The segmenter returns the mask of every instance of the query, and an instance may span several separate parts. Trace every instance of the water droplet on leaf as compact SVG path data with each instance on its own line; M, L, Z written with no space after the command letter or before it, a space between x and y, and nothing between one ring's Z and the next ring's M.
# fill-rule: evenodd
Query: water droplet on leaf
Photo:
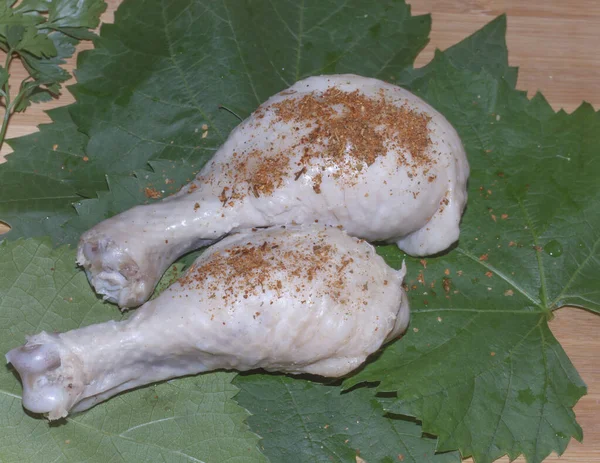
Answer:
M549 255L552 257L557 257L561 256L563 252L563 247L558 241L554 240L549 241L544 247L544 251Z

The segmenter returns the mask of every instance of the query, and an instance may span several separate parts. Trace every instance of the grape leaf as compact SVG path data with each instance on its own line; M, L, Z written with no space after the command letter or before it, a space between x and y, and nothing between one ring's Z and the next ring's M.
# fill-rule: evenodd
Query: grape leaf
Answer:
M248 413L232 400L238 389L230 383L235 374L219 372L157 384L130 392L80 415L75 415L53 425L23 412L20 398L21 386L17 376L9 366L0 368L0 462L98 462L113 461L176 462L221 461L258 462L266 461L257 448L258 437L249 431L245 423ZM75 252L68 247L53 249L48 239L38 240L30 239L0 243L0 349L3 353L24 342L24 335L43 331L63 331L115 318L119 314L112 305L102 303L90 289L84 274L74 267Z
M437 54L435 76L427 82L423 96L444 112L459 132L470 156L471 170L468 209L463 219L458 247L446 255L420 261L412 258L407 282L413 310L412 329L404 339L387 349L381 357L347 382L347 387L363 381L381 381L379 391L397 391L398 397L388 410L421 418L424 431L439 436L439 450L459 448L464 455L473 455L478 462L489 462L506 453L513 459L523 452L529 461L542 461L551 451L563 452L571 436L581 440L582 434L571 408L585 392L585 386L547 325L552 310L567 304L599 311L600 291L594 281L599 273L600 221L595 213L600 197L597 179L600 174L600 159L597 155L600 116L585 104L573 114L554 113L540 95L531 102L505 82L493 78L485 71L476 74L448 66L444 55ZM399 266L404 256L394 247L384 247L379 250L394 265ZM413 88L420 89L418 80Z
M495 77L503 77L514 89L517 79L518 68L508 66L508 52L506 44L506 15L501 15L482 28L460 42L444 51L445 57L456 67L477 72L485 70ZM421 79L420 87L426 84L422 77L430 75L435 69L435 61L419 69L408 68L400 73L396 80L398 85L410 87L416 79Z
M15 151L7 156L7 162L0 165L0 218L11 226L11 230L4 237L34 236L49 235L56 237L56 241L67 241L76 242L78 235L61 231L61 225L75 214L72 203L84 197L93 197L97 190L106 189L106 183L103 173L83 168L86 164L84 150L88 137L79 132L72 120L67 109L63 107L49 112L52 123L40 126L40 131L26 136L10 140L10 145Z
M239 404L252 411L249 423L254 430L262 436L261 449L273 462L302 463L309 461L343 462L355 460L356 454L368 462L443 463L460 462L459 454L455 452L435 454L435 439L421 437L422 431L417 424L398 417L384 416L382 405L376 401L373 392L365 387L342 395L340 386L320 384L309 380L276 375L238 375L233 382L241 390L236 399Z
M202 134L194 134L193 129L208 123L209 135L201 146L215 147L222 143L237 120L218 108L223 104L244 118L268 97L303 77L323 73L355 72L357 67L365 74L382 76L409 66L427 42L430 21L428 17L411 17L409 8L402 2L370 2L363 0L346 3L331 1L290 2L178 1L167 6L156 0L123 3L116 15L115 24L103 26L103 40L94 51L81 55L78 85L72 88L79 101L72 111L79 126L89 135L104 134L114 138L121 152L129 152L134 159L184 157L189 155L185 145L195 148ZM91 157L103 147L92 143L88 149ZM180 146L178 150L168 149L171 143ZM143 13L150 10L158 12L151 15ZM158 123L162 132L155 131ZM167 91L164 82L170 83Z

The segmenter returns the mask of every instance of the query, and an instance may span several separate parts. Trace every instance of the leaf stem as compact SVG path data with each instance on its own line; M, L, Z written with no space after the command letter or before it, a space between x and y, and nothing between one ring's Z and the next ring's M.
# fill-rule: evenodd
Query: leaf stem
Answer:
M0 132L0 149L2 148L4 141L10 117L10 111L8 107L5 110L5 114L2 121L2 126Z
M7 56L6 56L4 68L6 69L8 75L8 69L12 60L13 52L12 48L7 51ZM6 82L5 87L8 87L8 80L7 83Z
M27 91L23 90L19 92L10 105L10 107L11 115L14 111L14 108L16 108L20 102L21 99L25 96L26 92Z
M8 126L8 123L11 116L13 106L11 105L10 92L9 79L8 77L2 89L3 91L3 95L5 99L5 113L2 121L2 125L0 131L0 149L2 148ZM13 55L13 49L8 49L4 67L4 68L8 76L10 76L9 67L12 61Z

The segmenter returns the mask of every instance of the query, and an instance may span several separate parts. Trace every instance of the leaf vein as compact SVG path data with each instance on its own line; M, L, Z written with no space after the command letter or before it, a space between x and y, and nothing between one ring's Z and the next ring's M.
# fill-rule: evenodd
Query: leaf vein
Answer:
M179 418L183 418L186 416L182 415L176 415L178 416L174 416L156 420L145 423L140 424L129 428L118 435L120 437L124 437L125 434L134 430L144 427L156 424L162 422L174 420Z
M227 6L226 0L222 0L223 6L227 15L227 23L229 26L235 44L242 64L246 73L251 88L258 104L260 105L262 102L258 94L256 89L251 75L241 49L238 38L232 23L230 14L229 10Z
M326 16L321 19L320 21L308 29L306 30L305 34L309 34L310 32L326 23L330 19L336 15L345 8L348 4L348 0L345 0L339 7L332 11Z
M542 357L544 368L545 381L544 382L544 397L547 397L548 383L549 385L548 368L547 359L545 349L545 339L544 334L542 328L538 324L540 331L541 341L541 349ZM540 439L542 424L542 419L544 418L544 414L545 406L548 400L542 400L542 403L540 413L540 418L538 424L537 435L535 441L535 448L534 455L538 455L538 451Z
M175 58L175 53L174 53L172 40L169 33L168 24L164 3L161 2L161 9L162 19L165 26L164 28L165 38L169 53L169 60L173 63L174 67L186 89L187 92L194 103L194 107L205 119L211 123L219 137L223 142L224 137L210 116L206 113L195 99L186 77Z
M511 278L502 272L498 269L484 261L481 260L474 255L468 251L460 247L456 247L456 251L472 260L477 263L478 263L498 276L510 285L516 290L532 302L538 307L544 311L546 309L542 306L540 301L531 295L515 281Z
M127 437L114 434L84 423L80 421L67 417L66 419L67 421L88 429L95 432L102 434L111 439L116 438L122 439L136 444L145 445L151 447L156 448L162 451L184 457L195 463L205 463L203 461L183 452L174 449L170 449L166 447L154 443L148 442L140 442L134 439Z
M559 300L563 297L582 270L587 264L589 260L593 258L597 250L597 248L600 243L600 236L594 243L591 251L589 254L577 268L569 280L565 285L556 298L552 302L549 307L551 308L555 307Z
M524 216L527 226L531 233L533 238L538 266L538 270L540 277L541 293L541 307L546 311L548 311L548 300L545 273L542 256L539 250L539 238L537 233L536 233L534 225L528 212L521 198L518 198L518 203Z
M506 391L506 394L502 409L498 416L498 420L496 424L495 428L492 434L488 448L485 454L491 454L491 450L497 435L500 424L503 422L503 416L508 404L508 399L510 395L512 388L512 383L514 372L513 366L512 357L509 357L508 359L510 367L509 374L508 383Z
M21 400L22 398L21 396L14 394L4 390L0 389L0 394L1 394L14 398Z
M300 419L301 424L303 429L306 434L306 437L310 443L313 448L317 444L313 440L311 435L309 431L300 408L296 401L294 396L288 385L285 381L281 381L285 388L291 400L295 410Z

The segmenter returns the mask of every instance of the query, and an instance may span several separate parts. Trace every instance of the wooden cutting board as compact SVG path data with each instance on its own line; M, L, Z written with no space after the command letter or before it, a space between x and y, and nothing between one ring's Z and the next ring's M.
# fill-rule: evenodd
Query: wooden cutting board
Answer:
M600 109L600 0L413 0L413 14L433 13L433 26L430 45L422 52L417 61L418 66L424 65L432 58L435 48L444 49L456 43L502 13L508 13L508 41L510 65L520 66L518 86L531 96L540 89L553 107L571 112L584 100ZM550 326L588 386L588 393L575 408L578 420L584 431L584 443L571 442L563 457L550 456L546 462L561 462L600 463L600 317L579 309L564 308L557 311ZM72 96L66 91L59 100L43 105L35 105L13 119L8 134L8 138L27 134L36 130L37 125L50 121L44 111L57 106L73 102ZM105 22L111 22L119 0L108 0L109 8L103 18ZM11 81L16 86L25 76L23 70L15 69ZM0 162L9 149L5 146L0 153ZM81 49L89 48L89 44L84 44ZM506 457L498 461L508 462Z

